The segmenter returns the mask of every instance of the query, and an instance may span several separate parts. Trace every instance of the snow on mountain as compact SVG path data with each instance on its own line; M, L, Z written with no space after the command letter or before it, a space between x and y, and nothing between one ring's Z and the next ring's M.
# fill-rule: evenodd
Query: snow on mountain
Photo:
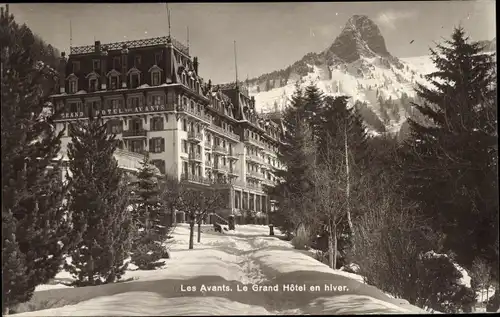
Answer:
M387 132L392 133L398 133L406 119L410 115L411 107L408 102L401 102L403 98L415 98L414 86L418 83L427 84L424 76L437 70L429 56L424 56L405 58L399 58L392 56L386 48L385 41L377 25L368 16L354 15L348 21L340 34L329 48L319 53L309 53L300 60L285 69L262 75L246 82L249 94L255 97L257 112L271 112L282 111L288 104L297 84L303 88L312 83L316 84L326 95L346 95L351 97L350 101L351 105L363 103L362 115L372 136Z

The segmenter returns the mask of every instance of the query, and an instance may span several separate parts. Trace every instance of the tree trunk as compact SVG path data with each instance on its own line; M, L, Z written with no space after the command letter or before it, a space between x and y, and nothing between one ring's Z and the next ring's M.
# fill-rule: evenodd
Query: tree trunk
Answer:
M94 266L94 262L93 257L94 256L90 255L90 258L88 262L88 275L89 285L94 285ZM92 252L92 249L89 251Z
M193 249L194 248L193 244L194 236L194 224L195 226L194 220L190 220L190 228L189 245L189 249Z
M328 241L329 259L329 266L333 269L335 269L335 257L334 250L333 233L332 226L330 223L328 226Z
M200 243L201 241L201 222L198 222L198 229L197 242Z
M349 228L351 232L351 235L354 235L354 231L352 222L351 218L350 207L350 177L349 156L348 144L347 131L347 121L345 124L344 134L345 144L345 152L346 174L346 195L347 217Z
M333 269L336 269L337 263L337 252L338 247L337 242L338 242L337 237L337 231L336 224L334 224L333 227L333 239L334 243L333 246L334 250L333 261Z

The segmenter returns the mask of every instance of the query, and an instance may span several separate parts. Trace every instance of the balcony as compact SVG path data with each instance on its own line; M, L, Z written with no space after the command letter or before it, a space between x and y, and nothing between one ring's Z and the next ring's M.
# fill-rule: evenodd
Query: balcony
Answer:
M210 180L206 178L199 175L189 174L184 173L182 174L181 175L181 181L186 182L200 184L208 185L210 184Z
M205 160L205 168L207 168L211 169L213 165L213 163L211 161L207 160Z
M206 122L210 122L210 117L206 115L203 111L198 111L195 107L194 109L189 106L185 105L178 105L176 109L179 112L184 112L189 114L195 117L196 118Z
M189 152L188 158L189 156L189 160L198 162L202 162L202 157L201 153L197 153L191 152L190 154Z
M247 154L246 157L247 160L258 164L264 164L264 160L260 157L256 155L252 154Z
M235 177L239 177L240 174L239 173L235 168L229 168L228 173L231 176Z
M250 136L244 136L243 141L247 144L249 144L255 146L259 148L264 149L267 147L266 144L261 141L259 141L249 137Z
M212 149L212 145L210 141L206 140L204 143L204 147L207 149Z
M233 160L237 160L239 159L237 155L234 151L235 150L230 150L232 151L228 151L227 157L229 158L227 159Z
M264 178L262 173L257 171L247 171L246 175L248 179L249 178L257 180L262 180Z
M260 184L256 184L254 183L248 182L246 186L248 188L261 191L262 190L262 186Z
M227 137L235 141L240 142L240 137L236 134L232 132L225 130L221 127L212 124L207 127L209 130L223 136Z
M201 142L203 139L203 137L201 133L198 133L194 131L189 131L188 134L188 141L192 142L197 143Z
M214 164L213 167L213 171L219 173L224 173L228 172L228 166L224 166L219 164Z
M212 151L214 153L222 155L226 155L228 154L228 150L225 148L219 145L220 146L213 146Z
M147 134L147 130L141 129L139 130L127 130L123 131L122 136L122 138L146 138Z

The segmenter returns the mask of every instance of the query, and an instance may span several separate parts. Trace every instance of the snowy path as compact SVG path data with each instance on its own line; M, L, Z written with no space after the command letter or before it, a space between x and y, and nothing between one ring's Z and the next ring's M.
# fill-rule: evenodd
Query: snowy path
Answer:
M171 256L165 269L153 271L128 271L123 278L134 281L92 287L57 289L36 292L33 299L22 307L21 311L29 311L18 316L63 315L96 316L111 315L235 315L308 314L367 313L426 313L402 300L392 299L376 288L359 282L359 276L332 270L303 252L294 250L289 242L267 236L268 228L264 226L238 226L235 233L218 234L205 227L201 243L195 243L194 250L188 250L189 235L187 226L179 226L174 233ZM57 278L69 278L65 272L61 272Z

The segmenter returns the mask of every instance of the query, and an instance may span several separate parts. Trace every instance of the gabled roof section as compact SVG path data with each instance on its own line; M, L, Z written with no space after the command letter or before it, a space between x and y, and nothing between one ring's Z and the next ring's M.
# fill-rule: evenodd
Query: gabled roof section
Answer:
M106 74L107 77L114 76L120 76L121 74L121 73L114 69L113 69Z
M66 80L74 80L79 78L73 73L72 73L66 77Z
M154 65L147 71L150 72L157 71L161 72L163 71L159 66L155 65Z
M101 76L94 71L92 71L92 72L88 74L85 78L87 79L92 78L98 78Z
M140 70L134 67L133 67L127 72L127 76L131 74L140 74L141 72Z

